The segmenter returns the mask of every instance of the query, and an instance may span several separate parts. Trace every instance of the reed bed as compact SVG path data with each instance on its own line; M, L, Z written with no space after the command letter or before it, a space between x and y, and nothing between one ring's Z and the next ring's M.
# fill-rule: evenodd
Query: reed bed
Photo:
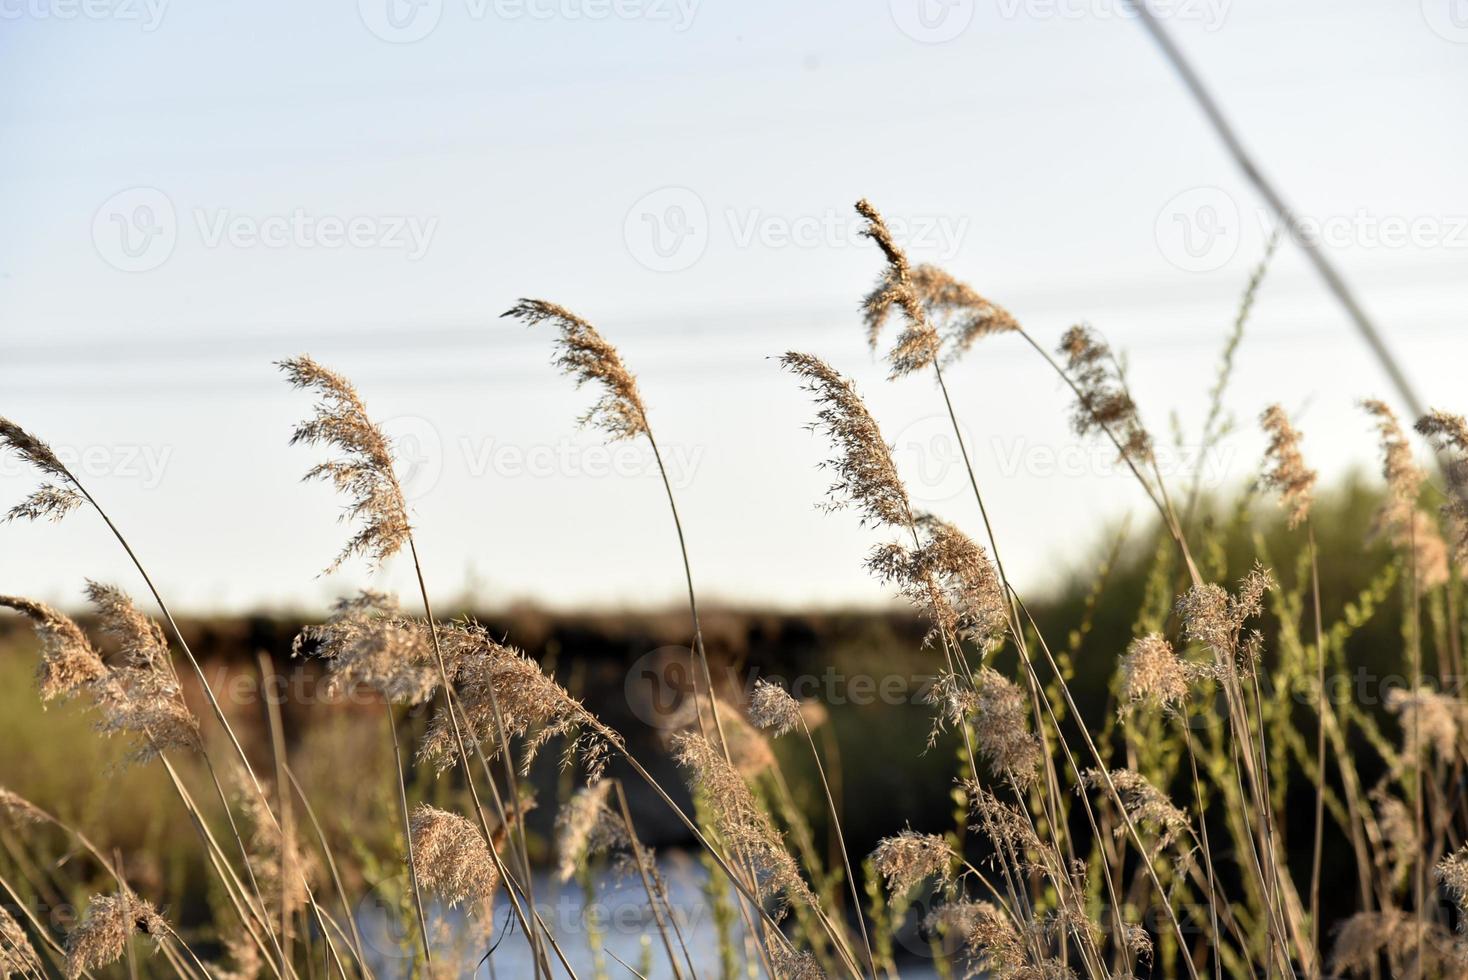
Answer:
M1407 428L1383 401L1362 402L1362 440L1374 435L1387 492L1369 528L1327 528L1329 540L1385 543L1391 557L1351 594L1323 594L1314 474L1305 437L1279 404L1257 420L1269 443L1254 487L1234 513L1208 519L1198 487L1170 480L1118 354L1084 324L1044 343L1009 312L945 270L911 262L872 203L855 206L881 265L859 308L867 337L899 384L927 383L960 448L980 522L966 529L916 507L880 425L853 383L818 355L790 350L777 361L813 398L811 428L827 447L828 509L853 511L873 541L866 568L923 619L931 683L924 706L931 737L912 751L946 753L955 812L947 826L895 826L869 855L849 852L841 818L864 801L845 798L824 708L763 679L746 691L719 690L709 665L693 568L700 555L665 471L663 485L688 591L687 660L693 681L666 743L687 787L664 786L626 739L585 706L552 670L474 621L436 618L389 441L350 380L304 355L279 362L287 382L316 401L289 439L320 454L307 474L340 492L350 536L326 569L405 556L416 571L418 615L378 592L344 597L326 621L302 626L295 653L320 663L327 690L365 694L381 717L377 749L334 760L317 746L311 764L347 766L381 790L370 826L345 847L321 823L338 800L311 797L296 777L278 710L264 720L270 759L252 759L130 541L42 438L0 418L0 447L34 467L42 482L7 518L51 521L90 507L132 562L153 604L147 611L115 584L85 583L97 630L24 596L0 596L37 634L36 697L85 707L101 736L127 740L126 766L149 768L209 881L209 909L170 908L167 883L143 873L149 855L106 853L78 826L0 787L0 975L23 977L157 976L259 978L492 975L508 942L534 977L576 976L581 946L590 945L596 976L899 977L905 969L1010 980L1152 977L1458 977L1468 975L1468 704L1461 698L1464 574L1468 569L1468 422L1436 409ZM1097 610L1113 604L1104 567L1090 592L1082 630L1049 636L1008 576L993 531L1005 521L984 496L953 395L983 381L985 345L1022 344L1056 374L1076 436L1109 444L1154 512L1159 535L1128 642L1103 652L1085 642ZM553 333L554 365L597 394L581 422L616 440L642 440L663 466L639 378L590 321L551 301L524 298L504 315ZM625 791L634 784L677 820L705 863L719 949L695 949L654 851L641 839ZM591 905L601 875L635 882L646 908L642 961L628 964L606 949L595 916L569 931L536 888L538 868L581 886ZM1406 680L1377 694L1338 683L1359 675L1348 655L1353 635L1388 605L1403 625L1388 661ZM530 764L553 747L565 772L552 862L527 831ZM1212 393L1203 449L1228 436L1222 400L1268 256L1247 287ZM1296 540L1299 560L1276 568L1262 531L1243 567L1226 540L1274 513ZM386 897L401 956L385 958L362 937L366 882ZM1105 658L1105 694L1076 689L1080 654ZM62 923L39 913L86 888L81 912ZM1349 895L1322 895L1325 880L1351 881ZM185 696L186 680L204 696L201 718ZM811 784L791 785L795 757ZM369 835L392 856L379 864Z

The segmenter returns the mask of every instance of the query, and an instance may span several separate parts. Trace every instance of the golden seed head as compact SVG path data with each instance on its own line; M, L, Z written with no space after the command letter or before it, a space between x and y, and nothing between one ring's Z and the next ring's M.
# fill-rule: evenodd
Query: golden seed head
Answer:
M1133 640L1121 662L1123 696L1128 703L1148 702L1172 710L1186 701L1197 672L1177 655L1171 644L1157 632Z
M589 383L599 385L604 393L580 419L581 424L603 429L613 440L633 438L647 432L646 411L635 377L624 364L617 349L602 337L590 323L563 307L544 300L523 299L501 316L519 319L532 327L547 320L558 328L559 334L555 364L576 380L577 387Z
M600 853L630 850L631 842L625 826L609 803L612 781L602 780L592 785L581 788L560 809L556 821L557 850L559 858L557 876L563 882L571 879L579 869L584 868L588 859Z
M305 627L293 642L293 653L298 656L308 651L322 658L327 664L326 691L334 697L360 686L369 687L394 703L421 704L429 701L441 685L427 624L402 618L395 598L365 589L352 597L339 600L326 624Z
M1063 337L1057 352L1066 358L1068 374L1077 391L1077 402L1072 414L1072 427L1077 434L1083 436L1098 432L1108 432L1119 446L1123 458L1138 463L1151 452L1152 441L1142 424L1138 410L1127 389L1121 365L1105 342L1088 326L1078 325L1071 328Z
M14 826L39 822L46 818L43 811L18 794L0 786L0 817Z
M1110 781L1119 795L1128 815L1136 826L1153 834L1157 851L1163 850L1189 833L1190 823L1186 814L1140 773L1129 769L1117 769L1110 772ZM1083 783L1094 788L1106 788L1106 778L1099 770L1091 769L1082 773ZM1126 834L1125 825L1117 828L1119 836Z
M882 839L872 853L871 859L876 870L884 877L888 892L895 897L905 895L912 887L929 878L935 877L945 882L951 878L951 868L954 858L952 850L944 838L937 835L923 834L907 829L894 836Z
M906 528L912 520L909 498L893 461L890 448L883 439L878 426L852 384L818 357L789 351L779 359L782 366L804 380L804 388L813 394L819 409L812 430L828 436L838 454L824 464L837 477L828 490L833 510L849 506L857 509L866 523Z
M45 970L24 929L8 910L0 905L0 978L44 976Z
M40 694L43 700L71 697L107 675L107 669L100 656L79 626L67 616L45 604L14 596L0 596L0 606L11 608L30 619L43 647L37 673Z
M1281 406L1274 403L1261 416L1261 426L1270 436L1271 440L1265 454L1265 467L1262 478L1265 485L1279 493L1282 503L1289 512L1289 527L1295 528L1307 518L1313 501L1313 489L1318 475L1306 466L1299 448L1300 434L1292 425Z
M290 444L322 445L337 451L340 455L310 469L304 478L328 481L349 499L343 519L361 525L326 571L333 571L354 554L365 554L375 567L407 545L411 531L405 500L393 467L392 448L389 439L369 417L364 404L350 381L304 355L278 362L292 387L315 392L319 398L313 417L296 426Z
M469 900L477 902L480 910L487 911L500 879L497 866L480 831L464 817L421 803L415 806L410 823L414 866L420 885L454 906Z
M861 235L874 241L883 252L887 263L877 284L862 302L869 343L875 349L887 317L895 306L903 312L905 325L888 357L893 378L913 373L934 363L939 353L941 339L929 318L914 282L911 268L904 252L896 243L878 210L863 198L856 205L856 211L868 222Z
M1447 582L1449 575L1447 545L1434 523L1418 505L1418 498L1428 474L1416 463L1406 436L1394 412L1384 402L1368 399L1361 406L1376 422L1383 459L1383 474L1389 492L1374 518L1369 539L1385 538L1409 559L1419 589L1431 590Z
M979 753L993 769L1021 786L1029 785L1036 777L1042 756L1039 740L1029 729L1030 710L1027 697L1017 685L990 667L985 666L973 677L977 698L975 705L975 735Z
M778 685L759 679L755 683L750 696L749 713L750 720L756 727L769 731L776 737L786 734L801 724L801 706L791 695Z
M129 938L135 934L150 936L158 946L171 930L152 904L125 890L110 896L92 896L85 917L66 938L66 975L69 980L75 980L85 972L96 970L114 963L123 956Z
M1448 494L1441 511L1449 528L1453 530L1455 560L1461 565L1468 564L1468 422L1463 416L1435 410L1417 421L1415 426L1418 432L1429 438L1442 456Z

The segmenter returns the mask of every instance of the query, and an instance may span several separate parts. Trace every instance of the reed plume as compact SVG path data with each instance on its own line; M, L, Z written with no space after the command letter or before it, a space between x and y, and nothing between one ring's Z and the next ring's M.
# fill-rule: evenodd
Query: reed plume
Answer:
M817 906L817 901L767 813L761 808L741 775L707 739L697 733L689 732L675 736L673 744L675 759L689 774L692 782L705 792L719 834L732 849L750 862L757 872L754 888L765 897L788 901Z
M902 311L905 324L888 356L892 378L908 375L934 363L938 357L941 341L925 310L921 297L914 283L912 270L904 251L897 245L879 211L864 198L854 206L867 223L861 234L875 242L882 251L887 263L879 281L862 303L870 345L875 349L884 325L894 307Z
M905 829L894 836L882 839L871 855L872 865L884 878L888 892L895 897L904 895L914 886L930 878L936 878L945 883L951 879L954 857L952 849L943 837Z
M1003 585L985 550L957 527L930 514L920 513L913 520L919 543L909 547L894 542L878 546L867 560L868 569L883 582L896 585L900 593L933 622L925 644L948 639L969 639L984 652L1002 640L1008 625L1008 609Z
M854 507L868 525L907 528L912 522L910 501L892 459L890 446L883 439L879 428L852 384L822 360L806 353L788 352L780 358L781 365L804 381L803 387L814 395L819 408L812 430L827 435L839 454L822 464L837 477L829 489L831 509Z
M97 895L90 899L85 917L66 938L66 975L69 980L75 980L85 972L96 970L114 963L124 955L128 941L134 934L148 936L158 948L172 931L152 904L124 889L113 895Z
M47 820L45 813L25 798L3 787L0 787L0 816L13 827Z
M342 519L360 526L326 571L332 572L353 555L364 554L375 567L399 551L409 540L411 528L401 487L394 472L390 440L368 416L365 405L350 381L304 355L278 362L293 388L312 391L319 397L313 417L296 426L290 444L323 445L338 451L339 457L321 462L307 472L305 480L319 479L329 483L349 499Z
M1221 666L1233 663L1250 672L1257 665L1258 633L1243 633L1248 620L1263 614L1262 597L1274 583L1270 572L1257 563L1240 582L1236 593L1231 594L1216 584L1206 583L1193 587L1177 600L1177 610L1183 622L1185 639L1202 644L1214 654L1216 663Z
M1425 921L1404 910L1392 907L1379 911L1359 912L1346 919L1336 930L1331 953L1330 970L1337 975L1364 976L1374 974L1380 969L1380 959L1384 954L1395 964L1402 964L1396 976L1421 978L1459 976L1468 962L1452 935L1438 923Z
M1387 485L1387 496L1373 520L1372 538L1385 536L1402 552L1410 556L1418 587L1429 591L1448 580L1447 546L1434 524L1418 506L1420 490L1428 475L1416 464L1409 444L1394 412L1380 400L1367 400L1362 403L1363 409L1375 420L1383 459L1383 475Z
M1468 565L1468 422L1463 416L1435 410L1417 421L1415 427L1417 431L1432 440L1444 460L1442 466L1447 488L1447 501L1441 509L1449 528L1453 531L1454 556L1460 565Z
M395 597L365 589L354 596L338 600L325 624L304 627L293 643L293 654L299 656L310 652L326 663L326 692L332 696L344 695L359 686L371 688L391 702L416 705L428 702L441 685L427 625L401 617Z
M1413 692L1400 688L1391 688L1386 693L1385 704L1388 711L1399 716L1403 734L1404 752L1414 759L1430 747L1448 764L1455 760L1468 707L1464 702L1423 685Z
M1153 442L1143 425L1136 405L1127 389L1121 367L1107 343L1087 325L1077 325L1068 330L1062 339L1057 352L1066 359L1066 369L1077 393L1077 403L1071 418L1073 430L1081 437L1104 431L1115 440L1123 457L1138 465L1150 454Z
M413 810L410 828L414 866L421 885L453 906L469 901L475 902L487 913L494 894L500 883L498 868L480 831L468 820L456 814L420 803Z
M58 482L43 484L20 503L11 508L6 515L5 521L49 519L56 522L82 504L86 500L77 487L75 479L48 444L7 419L0 417L0 449L7 449Z
M1202 673L1194 666L1183 660L1164 637L1156 632L1131 641L1120 665L1122 680L1122 696L1129 705L1144 702L1172 711L1177 710L1189 697L1192 684Z
M562 882L570 880L590 857L603 853L619 852L621 856L629 856L632 846L627 828L608 803L614 783L609 780L601 780L595 784L579 789L557 813L556 834L558 860L557 875Z
M0 905L0 978L44 976L45 970L24 929L8 910Z
M750 720L756 727L768 731L775 737L782 736L801 724L802 717L800 704L784 689L770 682L761 679L756 681L750 696L749 712Z
M459 710L465 746L481 746L491 758L500 753L497 722L502 722L505 737L524 737L522 771L527 772L540 748L556 737L569 737L562 764L567 765L579 757L592 783L601 777L610 749L621 746L621 740L522 652L493 640L483 627L474 623L459 623L439 628L448 673L455 688L454 703ZM445 770L457 761L453 721L442 705L429 723L418 752L418 760Z
M72 697L107 675L107 669L101 657L78 625L68 617L47 605L20 597L0 595L0 606L11 608L30 619L41 644L41 655L37 670L37 682L42 700Z
M1313 501L1313 489L1318 475L1306 466L1299 448L1300 434L1293 426L1281 406L1275 404L1268 407L1260 418L1260 425L1271 438L1265 453L1266 466L1262 478L1264 485L1276 491L1289 514L1289 526L1294 529L1307 518Z
M997 905L991 902L962 899L941 905L928 916L926 923L929 930L941 932L957 944L968 960L965 979L991 975L998 980L1037 980L1043 975L1033 969L1028 945L1010 917Z
M974 703L975 739L979 753L994 771L1022 786L1028 786L1037 776L1043 752L1038 738L1029 729L1030 708L1027 698L1019 686L992 668L984 666L975 674L973 684L976 699Z
M502 316L521 320L532 327L548 320L559 330L557 353L554 362L563 372L574 378L578 387L590 383L600 387L603 393L580 420L583 425L602 429L614 440L634 438L648 431L645 407L635 377L625 365L615 347L604 339L590 323L560 305L543 300L522 299Z
M1131 769L1115 769L1110 772L1110 783L1115 787L1130 818L1138 827L1146 829L1154 835L1156 851L1162 851L1189 833L1191 825L1187 814L1172 803L1170 799L1141 774ZM1083 773L1083 782L1090 787L1104 788L1107 783L1106 777L1098 770L1091 769ZM1116 831L1118 837L1125 836L1125 827L1118 827Z

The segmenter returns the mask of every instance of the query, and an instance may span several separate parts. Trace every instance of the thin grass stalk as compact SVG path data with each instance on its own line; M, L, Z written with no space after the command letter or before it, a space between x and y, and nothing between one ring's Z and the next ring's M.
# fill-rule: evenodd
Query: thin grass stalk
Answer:
M1323 847L1325 796L1326 727L1324 718L1327 710L1325 688L1325 661L1326 653L1323 624L1317 548L1312 522L1306 519L1306 533L1311 575L1312 599L1316 644L1318 730L1317 735L1317 779L1310 895L1311 941L1314 948L1319 950L1320 926L1320 886L1323 858ZM1316 975L1320 973L1317 962Z
M364 976L370 978L371 974L352 907L341 878L334 854L313 807L288 762L284 768L284 774L299 799L321 847L325 861L343 910L350 932L349 942Z
M1222 939L1219 927L1218 910L1219 901L1201 784L1196 755L1186 716L1179 716L1178 726L1182 734L1189 762L1199 823L1197 836L1203 852L1209 895L1210 922L1214 945L1213 963L1216 980L1222 980Z
M847 881L854 905L853 907L867 960L872 979L876 980L876 964L866 927L855 876L850 861L836 806L821 758L805 718L800 716L800 726L806 737L830 814L834 836L844 864Z
M678 958L675 953L659 899L655 892L653 881L647 870L647 858L638 839L621 782L614 780L613 787L617 799L619 814L627 832L634 859L663 945L676 980L684 980ZM686 945L680 933L678 941L691 971L693 967ZM693 980L697 978L696 972L691 972Z
M285 960L291 961L290 912L287 894L293 870L288 860L292 850L289 844L295 831L289 794L278 791L277 796L280 813L278 817L280 825L280 872L279 890L281 941ZM278 704L271 697L265 696L266 713L272 751L276 772L276 786L283 789L285 781L286 752L281 714ZM260 671L262 693L269 690L269 679L274 670L269 655L263 651L257 651L257 659Z
M431 967L432 959L430 936L419 883L413 845L403 763L397 730L391 702L384 699L383 704L387 727L393 749L395 768L395 787L398 797L401 825L404 837L408 870L415 911L419 923L421 943L425 957L425 964Z

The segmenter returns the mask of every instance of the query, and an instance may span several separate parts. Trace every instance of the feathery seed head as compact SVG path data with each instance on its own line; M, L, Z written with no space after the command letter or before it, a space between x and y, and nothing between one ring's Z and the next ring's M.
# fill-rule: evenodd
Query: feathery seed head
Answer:
M1019 331L1020 324L1008 311L984 298L969 285L956 279L940 268L926 263L912 269L911 280L930 321L942 334L949 348L944 358L945 363L957 360L978 341L994 334Z
M953 853L945 839L937 835L923 834L907 829L894 836L882 839L871 855L873 866L884 877L888 892L895 897L904 895L914 886L930 877L936 877L945 882L950 879Z
M1468 422L1463 416L1435 410L1416 422L1417 431L1431 440L1443 457L1443 469L1447 486L1447 501L1441 509L1449 527L1454 531L1454 558L1461 564L1468 564Z
M945 935L958 944L969 961L965 978L991 976L999 980L1038 980L1039 975L1030 965L1030 955L1026 942L1010 917L998 906L990 902L965 899L941 905L930 914L925 923L928 929Z
M616 348L602 337L590 323L563 307L544 300L523 299L501 316L519 319L531 327L548 320L560 330L555 364L576 380L577 387L592 382L602 388L602 395L580 420L582 424L604 429L613 440L630 439L647 432L646 411L635 377L624 364Z
M12 507L5 516L6 522L21 519L35 521L45 519L55 522L60 520L84 502L84 497L77 491L69 487L58 487L51 484L43 484L20 503Z
M804 380L804 388L814 394L819 409L812 429L825 435L831 440L837 455L823 464L837 476L829 490L831 509L854 506L867 524L906 528L912 520L910 502L891 455L891 450L851 381L843 377L826 363L811 355L789 352L780 358L782 366Z
M477 828L462 816L420 803L415 806L410 822L414 866L420 884L453 906L472 899L486 912L501 878L487 842Z
M976 695L975 711L977 723L975 733L979 753L995 771L1013 780L1020 786L1026 786L1036 777L1042 754L1039 740L1029 731L1029 707L1027 698L1018 685L986 665L974 677Z
M1156 836L1155 847L1159 852L1186 835L1191 825L1187 815L1170 801L1165 794L1150 783L1142 774L1130 769L1118 769L1110 771L1110 780L1120 797L1128 815L1138 828L1148 830ZM1082 775L1083 783L1094 788L1104 788L1107 780L1100 770L1088 769ZM1117 828L1118 837L1127 832L1124 825Z
M1063 337L1057 352L1066 358L1068 375L1078 391L1077 402L1072 414L1072 427L1078 435L1084 436L1097 432L1108 432L1120 446L1122 457L1137 464L1151 452L1152 441L1142 424L1137 408L1127 389L1121 367L1108 345L1089 326L1073 326Z
M862 302L869 343L875 349L885 322L894 306L903 312L905 326L888 356L892 379L913 373L937 361L941 340L928 316L914 282L911 268L904 252L896 243L878 210L864 198L856 203L856 210L868 223L861 235L875 241L888 261L877 284Z
M8 449L41 471L70 485L75 484L72 475L47 443L28 432L10 420L0 417L0 449Z
M85 972L99 969L115 962L124 954L128 939L135 934L150 936L158 946L171 930L152 904L125 890L112 896L92 896L84 918L66 938L66 975L69 980L75 980Z
M1275 403L1265 410L1260 419L1261 427L1272 437L1265 454L1264 484L1279 492L1282 504L1289 510L1289 527L1295 528L1307 518L1313 501L1313 489L1318 475L1306 466L1299 448L1300 434L1292 425L1281 406Z
M45 971L25 931L20 924L4 907L0 907L0 978L44 976Z
M1434 869L1434 876L1446 892L1458 905L1460 910L1468 911L1468 846L1442 858Z
M431 699L441 683L426 624L403 618L393 597L366 589L355 596L338 600L331 616L324 625L304 627L292 645L295 656L309 649L327 662L327 692L334 697L362 685L378 691L385 699L397 703L422 704Z
M290 444L323 445L341 454L310 469L305 478L328 481L349 499L343 519L361 526L327 569L330 573L355 554L365 554L376 567L408 543L411 531L405 500L393 466L391 441L369 417L365 405L350 381L304 355L278 362L292 387L315 392L319 398L313 417L296 426Z
M1387 709L1400 717L1405 752L1413 758L1419 758L1429 746L1446 762L1454 761L1462 732L1462 727L1468 708L1462 701L1422 685L1415 693L1397 687L1387 690L1385 701Z
M804 950L797 950L781 942L772 942L767 945L767 953L775 976L783 980L825 980L826 976L814 954Z
M107 675L107 669L100 656L77 624L68 617L45 604L14 596L0 596L0 606L11 608L30 619L42 645L41 658L36 672L42 700L70 697Z
M752 862L757 872L755 885L764 897L782 896L786 900L819 906L818 900L805 881L769 816L761 807L738 771L701 735L689 731L674 736L672 745L675 759L689 774L691 781L703 790L713 812L714 822L721 836L735 852L740 853Z
M558 736L569 736L562 763L567 766L579 756L593 783L601 777L609 749L622 743L619 736L601 723L536 664L517 649L495 642L483 627L473 622L439 626L440 642L460 713L461 733L467 747L482 746L487 756L494 757L500 749L496 724L496 707L507 738L524 737L523 768L527 771L541 747ZM458 762L452 720L441 706L427 727L418 754L418 761L432 763L441 771Z
M1128 703L1149 702L1170 710L1186 701L1197 672L1177 655L1171 644L1157 632L1132 641L1121 663L1123 694Z
M92 684L91 691L102 717L97 728L106 735L121 732L135 736L138 744L131 758L134 762L148 762L168 749L198 750L201 746L198 723L185 703L161 627L140 612L128 596L116 588L89 581L87 592L99 615L103 631L116 638L121 648L122 664L108 669L105 676Z
M1193 587L1177 600L1177 610L1183 621L1185 638L1209 648L1219 666L1235 661L1246 669L1252 669L1257 657L1259 640L1257 634L1243 635L1244 627L1248 620L1261 614L1263 594L1273 585L1272 573L1257 563L1240 582L1238 592L1232 595L1216 584L1207 583Z
M631 841L625 826L607 802L613 784L606 779L575 792L557 814L556 825L557 850L559 857L557 876L562 882L568 881L594 855L615 850L630 851Z
M749 712L750 720L756 727L770 731L773 736L778 737L787 733L801 724L801 706L791 695L778 685L759 679L755 683L750 696Z
M0 817L7 821L14 826L39 822L45 819L44 812L24 798L10 790L0 786Z
M1449 578L1447 546L1434 524L1418 506L1418 497L1427 475L1416 463L1406 436L1391 408L1377 399L1362 402L1363 409L1375 419L1383 457L1383 475L1387 484L1388 494L1374 518L1370 538L1384 537L1409 558L1419 587L1428 591L1445 583Z

